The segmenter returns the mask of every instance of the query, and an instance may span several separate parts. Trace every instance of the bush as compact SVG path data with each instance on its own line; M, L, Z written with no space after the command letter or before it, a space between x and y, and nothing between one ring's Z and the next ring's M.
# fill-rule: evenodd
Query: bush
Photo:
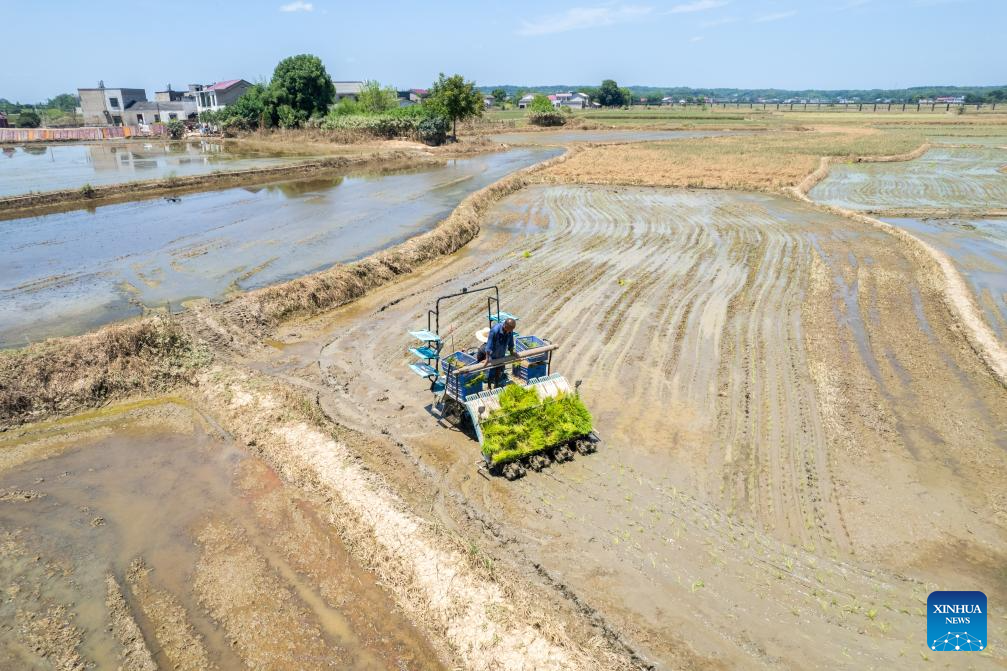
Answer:
M484 438L482 450L494 465L528 456L572 439L586 435L592 430L592 417L578 396L574 394L565 394L540 402L537 392L532 388L513 384L506 387L499 397L501 408L491 413L488 419L482 424Z
M381 114L346 114L336 106L321 122L320 127L324 130L357 132L374 138L391 139L398 137L410 137L432 145L441 144L445 141L448 125L447 119L430 113L421 107L398 108Z
M174 140L178 140L182 138L185 132L185 126L183 122L177 119L172 119L167 122L166 127L167 132L170 138Z
M41 122L40 116L34 110L28 109L23 109L19 112L18 117L17 126L24 128L37 128L40 126Z
M420 121L417 127L417 133L418 139L428 145L437 146L444 144L446 140L449 127L449 122L447 118L436 116L431 116Z
M527 118L529 124L540 126L563 126L567 121L567 116L556 110L536 112L530 113Z

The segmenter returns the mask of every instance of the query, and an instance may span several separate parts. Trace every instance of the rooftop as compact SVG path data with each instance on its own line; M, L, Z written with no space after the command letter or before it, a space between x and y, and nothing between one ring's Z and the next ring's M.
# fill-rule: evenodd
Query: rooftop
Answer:
M227 80L215 83L207 87L203 90L213 91L217 91L229 89L235 85L240 83L245 80L239 79L234 79L230 80Z

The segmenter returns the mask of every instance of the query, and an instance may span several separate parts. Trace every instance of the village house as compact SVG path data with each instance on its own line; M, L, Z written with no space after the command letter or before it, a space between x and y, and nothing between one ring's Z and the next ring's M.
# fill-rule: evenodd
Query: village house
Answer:
M425 89L412 89L408 90L397 91L397 95L400 107L409 107L421 103L424 98L428 95L428 91Z
M587 94L580 92L563 92L547 95L554 108L566 107L572 109L583 109L591 107L590 98ZM536 94L529 94L522 97L518 102L518 108L525 109L530 105Z
M210 85L190 84L188 93L194 97L196 105L196 115L205 111L217 111L233 103L253 85L244 79L233 79L218 82Z
M343 99L348 98L353 100L357 100L363 88L364 83L361 81L333 81L335 92L335 103Z
M135 103L147 101L145 90L141 88L107 88L101 80L97 88L79 88L80 107L84 125L106 125L119 126L124 124L124 114L126 109Z

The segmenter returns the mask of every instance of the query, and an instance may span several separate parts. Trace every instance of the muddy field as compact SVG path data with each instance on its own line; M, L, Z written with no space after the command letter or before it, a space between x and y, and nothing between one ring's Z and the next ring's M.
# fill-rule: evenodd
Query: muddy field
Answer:
M4 456L0 479L0 550L4 595L0 608L0 668L123 669L295 668L442 669L433 651L401 615L382 588L351 558L322 513L324 502L285 487L272 469L237 446L231 437L177 399L108 410L76 422L4 438L0 444Z
M508 551L526 556L602 614L645 657L663 667L889 668L921 659L926 593L951 578L958 587L1003 595L1006 588L997 569L1005 552L1004 440L1007 412L1001 389L960 342L930 278L910 261L893 239L868 227L775 197L726 192L558 186L530 188L502 202L479 241L435 272L376 293L332 318L298 326L264 370L314 388L327 415L361 431L399 436L412 457L433 468L438 489L460 491L481 516L514 536ZM519 330L559 341L558 370L584 381L582 391L605 443L600 452L514 483L476 477L478 450L470 436L441 427L428 411L431 396L406 366L406 329L419 327L435 296L492 282L502 285L504 308L521 316ZM479 300L447 318L457 345L470 344ZM1006 660L992 645L976 664L996 667Z
M944 661L926 649L926 595L934 589L983 590L994 604L1007 599L1007 406L1004 389L969 345L934 259L864 218L840 216L792 197L727 190L737 179L748 188L791 187L826 155L845 156L857 149L912 151L912 138L831 132L766 136L713 190L600 184L606 180L678 185L715 173L744 137L648 144L641 164L632 145L585 149L469 203L451 216L479 236L450 256L410 251L309 283L296 282L189 315L184 327L206 335L175 397L136 401L0 433L0 667L67 668L727 669L890 669ZM409 370L409 330L421 328L438 295L499 284L505 309L519 316L518 331L556 341L555 370L576 381L603 440L601 450L513 482L479 475L479 446L470 434L435 417L428 385ZM895 221L954 257L1001 338L1003 307L1000 221L990 220L960 236L968 221ZM485 325L483 298L451 302L440 322L449 349L473 345L473 332ZM975 179L969 162L946 172L938 200L975 191L1003 204L994 180ZM1005 668L1004 619L992 615L988 648L969 657L971 668ZM282 308L279 314L315 314L286 322L257 344L278 304L303 305L307 291L317 308L371 292L336 310ZM760 170L782 146L795 159L782 173ZM876 179L905 179L921 166L903 161Z
M851 209L875 211L898 208L919 208L978 209L1002 207L1007 201L1007 176L1000 170L1007 162L1007 151L996 147L982 148L974 147L952 148L935 147L916 160L892 163L859 163L834 165L827 177L808 193L816 201Z

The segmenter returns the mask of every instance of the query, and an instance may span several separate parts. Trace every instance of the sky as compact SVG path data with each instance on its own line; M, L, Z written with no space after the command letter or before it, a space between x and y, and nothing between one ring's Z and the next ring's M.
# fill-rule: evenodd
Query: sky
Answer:
M624 85L799 89L894 88L933 84L998 85L1007 83L1007 61L1000 42L1007 22L1007 0L556 0L451 1L245 0L238 2L187 0L100 8L91 1L33 0L4 4L4 62L0 70L0 98L32 103L82 87L144 87L148 92L228 79L267 80L279 59L308 52L320 56L334 80L374 79L397 88L426 87L440 72L461 74L482 85L596 84L609 77Z

